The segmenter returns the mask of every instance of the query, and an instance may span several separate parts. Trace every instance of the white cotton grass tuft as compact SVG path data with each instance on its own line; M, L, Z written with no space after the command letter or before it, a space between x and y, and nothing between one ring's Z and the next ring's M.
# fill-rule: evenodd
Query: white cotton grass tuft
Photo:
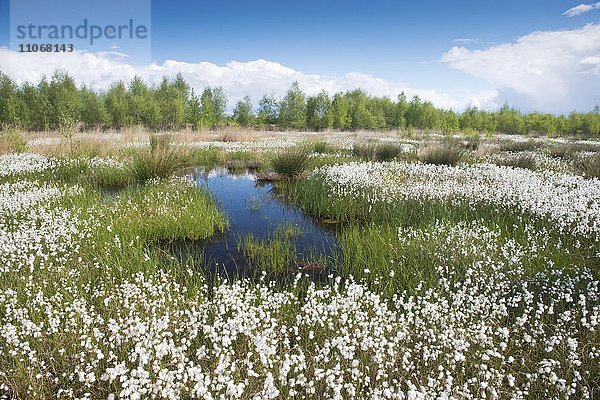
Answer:
M0 184L0 396L24 381L18 396L32 398L88 398L129 399L152 398L348 398L367 399L594 398L598 376L600 317L600 284L587 268L574 266L567 272L555 269L550 258L545 273L530 274L521 264L537 252L510 240L499 241L500 232L480 224L438 222L427 229L398 227L398 242L431 238L477 260L459 273L437 265L438 285L386 298L369 288L366 282L337 278L324 285L308 284L299 277L287 289L262 281L221 281L209 286L197 270L176 271L159 267L131 273L128 261L118 265L104 264L106 260L81 260L81 247L100 230L117 250L125 247L110 226L101 225L99 211L67 206L69 200L82 193L83 188L28 181ZM487 165L449 168L395 163L361 163L319 169L337 194L363 196L365 188L377 189L371 201L394 201L405 196L448 199L456 195L468 201L511 205L520 200L522 208L536 215L566 219L561 229L585 235L597 234L598 182L564 175L537 173ZM404 188L397 176L405 176L415 187ZM531 237L544 238L545 232L533 232ZM397 275L390 260L390 276ZM511 179L524 184L521 190Z
M368 162L358 163L348 163L321 167L313 172L313 176L319 176L323 178L332 195L364 198L370 203L393 203L404 200L437 200L474 205L481 204L489 204L503 208L512 208L526 212L538 217L550 219L560 232L589 237L600 237L600 179L588 179L578 176L547 171L535 171L489 164L482 164L447 166L400 162L388 162L378 163Z

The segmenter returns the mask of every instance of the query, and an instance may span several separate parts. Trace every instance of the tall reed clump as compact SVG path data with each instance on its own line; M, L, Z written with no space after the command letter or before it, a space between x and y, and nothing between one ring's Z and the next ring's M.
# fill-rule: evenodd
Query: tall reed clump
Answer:
M128 167L129 172L135 182L145 182L151 179L157 178L161 179L170 177L178 171L190 165L190 159L181 146L177 146L172 143L172 136L163 134L151 134L149 138L150 145L148 149L141 150L135 153L131 162Z
M326 141L322 140L310 140L305 143L305 146L309 148L313 153L324 154L330 153L334 153L336 152L336 148L328 144Z
M600 153L596 152L581 152L574 157L574 164L577 169L585 176L589 178L600 178Z
M27 145L25 141L19 131L15 129L9 129L0 132L0 154L13 153L21 153L27 151Z
M418 155L419 160L425 163L437 165L448 165L453 166L457 164L465 153L465 150L456 144L450 141L445 141L443 142L430 142L426 144L419 150Z
M288 179L299 179L312 165L310 149L304 146L295 146L276 153L270 160L270 165L274 172Z
M512 154L507 157L500 157L494 162L498 165L508 166L512 167L525 169L534 170L538 169L537 159L534 152L526 151Z
M383 143L379 144L369 143L364 144L355 144L352 150L352 154L357 157L371 161L390 161L401 157L404 151L401 145L393 143Z

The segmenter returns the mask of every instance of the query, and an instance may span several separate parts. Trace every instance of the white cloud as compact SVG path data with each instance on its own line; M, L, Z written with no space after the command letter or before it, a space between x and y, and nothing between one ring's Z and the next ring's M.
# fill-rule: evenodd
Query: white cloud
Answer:
M470 50L463 47L454 46L442 56L442 60L456 69L494 84L502 92L499 101L505 101L528 110L538 110L564 113L572 110L587 111L592 109L600 100L600 25L590 24L578 29L557 31L535 32L519 38L516 42L496 45L480 50Z
M451 40L451 43L453 43L466 46L469 45L492 45L496 44L496 42L488 41L482 39L472 38L459 38Z
M598 3L588 4L581 4L577 6L571 8L564 12L562 15L570 17L577 16L582 14L596 9L600 9L600 2L596 2Z
M470 44L474 43L477 44L481 43L478 39L468 38L456 38L458 39L454 39L450 42L455 43Z
M105 90L114 82L121 80L127 82L137 75L150 84L158 84L164 76L173 77L179 72L197 92L208 86L223 86L231 106L245 95L250 95L256 102L264 93L272 93L282 97L293 81L297 80L304 91L309 94L314 94L323 89L330 93L361 88L373 95L395 97L403 91L409 96L418 95L422 98L433 102L436 106L461 110L470 105L475 105L491 108L497 105L494 100L498 93L494 90L460 95L451 95L431 89L420 89L357 72L350 72L340 77L324 78L319 75L303 73L278 63L261 59L247 62L232 61L222 66L207 62L190 63L172 60L167 60L161 64L152 63L148 65L136 66L126 63L124 57L115 52L54 54L50 53L24 54L0 48L0 69L6 72L19 82L39 80L42 75L51 75L56 69L67 70L79 83L88 85L97 90Z

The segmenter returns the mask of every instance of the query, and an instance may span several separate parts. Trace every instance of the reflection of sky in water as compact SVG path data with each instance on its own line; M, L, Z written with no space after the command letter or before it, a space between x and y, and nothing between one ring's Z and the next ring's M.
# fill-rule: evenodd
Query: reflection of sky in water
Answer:
M333 233L324 229L303 213L298 207L284 202L273 193L271 184L256 183L254 174L247 173L236 175L229 174L226 170L213 170L207 173L192 175L198 185L208 189L221 209L225 212L229 221L229 228L224 234L217 234L212 238L202 243L205 261L222 264L229 270L234 270L236 265L242 266L246 263L237 251L236 237L252 234L259 239L268 239L275 231L278 226L289 225L299 228L300 235L294 238L298 256L308 257L311 252L323 255L330 255L336 243Z

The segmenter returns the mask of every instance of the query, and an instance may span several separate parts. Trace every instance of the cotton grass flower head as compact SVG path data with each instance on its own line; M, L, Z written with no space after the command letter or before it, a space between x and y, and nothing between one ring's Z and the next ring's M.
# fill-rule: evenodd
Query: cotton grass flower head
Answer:
M291 286L279 288L267 279L207 282L195 269L150 268L150 256L140 271L131 271L128 263L110 265L103 259L79 260L80 245L101 231L107 241L101 249L124 251L128 244L111 240L118 233L111 220L100 226L101 208L84 211L67 205L70 198L82 194L83 188L28 181L0 184L0 266L0 390L30 398L162 398L346 398L369 399L592 398L595 394L599 360L600 286L595 276L575 259L568 271L554 269L552 258L544 272L532 273L523 267L524 260L538 256L538 248L503 237L499 231L478 221L451 224L442 220L426 228L400 227L394 240L400 243L433 240L475 260L456 272L442 262L434 266L440 278L436 286L384 297L362 281L338 277L320 285L298 277ZM578 229L569 224L562 225L566 231L594 235L597 218L597 181L490 166L449 168L395 163L363 163L319 169L336 195L365 195L365 186L375 190L369 201L396 201L405 197L453 199L502 205L521 200L523 209L540 216L569 216L571 222L589 221L591 227ZM150 196L140 202L163 211L185 190L165 191L161 183L153 183L155 199ZM543 246L547 232L523 228L536 246ZM135 206L124 199L124 211ZM415 183L413 189L402 186L406 181ZM512 178L525 185L521 190Z
M10 154L0 155L0 177L12 176L17 174L38 173L54 168L57 164L56 160L42 155L31 153L22 153L18 154Z
M588 179L578 176L547 171L531 171L523 169L486 164L451 166L442 166L407 162L359 163L354 162L318 168L314 171L312 176L322 178L331 196L362 198L371 204L382 203L394 203L405 200L444 201L453 204L467 204L474 207L483 204L495 206L501 209L513 209L528 213L542 219L550 219L561 232L589 237L600 237L600 179Z

